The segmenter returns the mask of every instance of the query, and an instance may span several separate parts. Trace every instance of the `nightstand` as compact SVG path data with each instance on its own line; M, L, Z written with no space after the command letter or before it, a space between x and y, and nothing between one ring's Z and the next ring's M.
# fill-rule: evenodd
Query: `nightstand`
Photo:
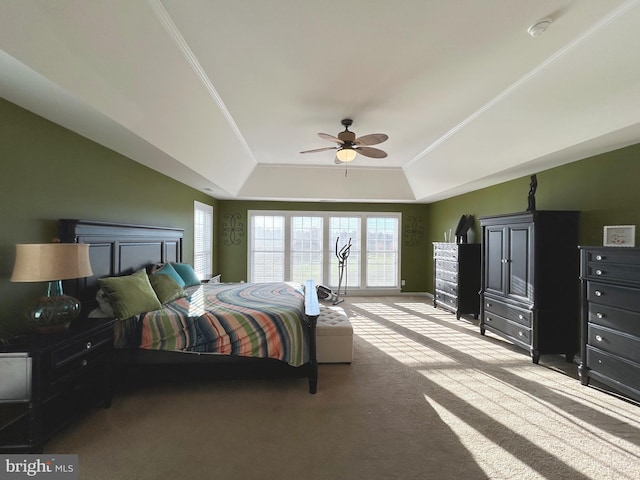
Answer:
M111 359L113 348L113 334L114 320L78 318L66 332L50 334L34 334L15 344L0 346L0 376L3 380L0 389L0 451L5 453L42 452L45 442L89 407L101 403L106 408L110 407L112 394Z

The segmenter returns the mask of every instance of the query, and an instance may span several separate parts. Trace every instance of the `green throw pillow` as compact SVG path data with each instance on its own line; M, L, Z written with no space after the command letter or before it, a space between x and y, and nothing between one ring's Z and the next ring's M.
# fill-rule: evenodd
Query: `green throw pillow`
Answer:
M148 276L143 269L131 275L119 277L111 277L99 279L100 286L106 294L113 308L117 318L126 319L144 312L156 310L163 308L150 283Z
M193 268L190 264L184 263L177 263L171 262L171 265L174 269L180 276L184 282L187 287L191 286L200 285L201 283Z
M174 268L170 263L165 263L162 267L158 269L153 272L155 274L159 274L166 275L174 279L177 284L182 288L186 287L185 286L185 282L180 275Z
M181 287L178 284L171 276L154 273L148 276L152 287L156 294L161 304L165 304L171 301L188 296L187 292Z

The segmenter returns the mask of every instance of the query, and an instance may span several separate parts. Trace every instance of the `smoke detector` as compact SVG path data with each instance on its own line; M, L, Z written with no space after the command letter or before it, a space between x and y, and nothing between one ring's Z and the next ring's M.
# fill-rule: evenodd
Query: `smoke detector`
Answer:
M534 24L529 27L527 31L531 37L537 37L541 35L548 29L552 22L550 19L545 19Z

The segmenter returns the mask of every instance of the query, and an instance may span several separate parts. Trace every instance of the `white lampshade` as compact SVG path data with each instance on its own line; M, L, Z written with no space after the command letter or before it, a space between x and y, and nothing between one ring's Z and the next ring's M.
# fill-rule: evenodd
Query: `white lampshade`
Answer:
M343 148L337 151L336 156L341 162L348 162L353 161L356 157L356 151L350 147L343 147Z
M93 274L90 263L88 244L61 243L51 243L47 244L16 244L16 258L13 272L11 282L30 282L53 281L87 277Z

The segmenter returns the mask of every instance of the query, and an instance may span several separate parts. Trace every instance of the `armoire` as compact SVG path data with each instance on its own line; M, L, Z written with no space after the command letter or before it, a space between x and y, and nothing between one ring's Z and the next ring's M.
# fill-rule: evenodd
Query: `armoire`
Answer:
M482 253L480 334L491 332L528 351L534 363L538 363L541 354L564 354L570 363L579 350L580 299L578 234L579 212L569 211L534 210L525 212L480 217L482 233Z

